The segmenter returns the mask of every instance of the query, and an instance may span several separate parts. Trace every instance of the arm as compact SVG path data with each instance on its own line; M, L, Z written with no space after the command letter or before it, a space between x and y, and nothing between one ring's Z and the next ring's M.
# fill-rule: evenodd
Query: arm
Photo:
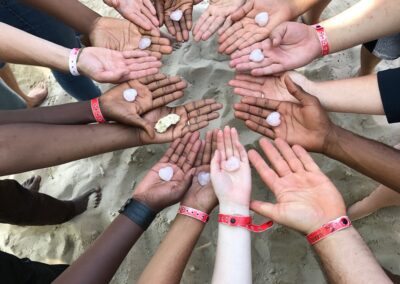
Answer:
M102 17L100 15L89 8L80 2L75 0L61 0L56 2L49 0L23 0L23 2L38 9L47 13L57 18L75 30L83 34L88 34L97 18Z
M220 214L249 216L249 206L251 191L251 173L246 151L240 143L237 131L233 128L225 127L223 132L220 130L217 137L217 149L211 163L211 178L214 189L220 204ZM218 229L218 241L215 266L213 276L212 283L252 283L251 253L251 244L250 231L241 227L231 227L225 224L219 224ZM227 161L233 157L239 160L239 168L233 171L228 171Z
M318 229L323 225L346 214L346 209L342 196L331 182L320 170L311 157L303 148L298 145L291 147L282 139L275 139L275 147L266 139L260 139L261 148L271 163L272 167L266 164L262 157L254 150L249 151L249 159L265 183L269 187L276 197L276 203L257 201L251 203L252 210L279 223L306 235ZM316 243L314 247L321 260L326 273L331 283L391 283L367 246L354 228L350 227L330 234Z
M206 224L189 216L178 214L168 233L162 242L140 277L137 284L145 284L149 283L166 284L180 283L181 278L189 258ZM217 200L213 190L211 182L203 186L198 183L198 174L201 172L209 172L211 156L215 147L211 146L216 144L216 136L217 131L212 132L207 132L205 143L203 143L195 165L195 173L191 186L181 202L181 205L196 209L209 214L217 204Z
M161 159L148 173L134 191L133 198L143 203L155 213L157 213L167 207L175 203L182 198L190 183L192 176L191 168L196 158L200 145L198 140L199 134L195 133L186 135L183 139L176 140L170 147ZM97 284L109 282L125 257L141 235L143 234L144 230L132 220L124 215L119 215L106 230L84 254L56 279L54 283L82 283L86 284L95 283ZM172 180L168 182L161 181L158 175L158 169L167 165L174 167L174 176ZM179 157L182 164L173 162L172 155Z

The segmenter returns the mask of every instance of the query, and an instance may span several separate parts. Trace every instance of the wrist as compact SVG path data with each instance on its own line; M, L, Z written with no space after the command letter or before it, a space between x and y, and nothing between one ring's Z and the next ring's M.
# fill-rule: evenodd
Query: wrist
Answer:
M248 216L250 215L250 211L249 206L241 205L229 202L221 202L219 206L219 214L234 215Z
M338 247L336 248L342 247L338 244L342 243L347 242L356 232L355 228L351 226L343 230L337 231L333 234L330 235L314 244L313 246L316 250L320 250L320 249L328 246L331 247Z
M202 204L201 202L197 202L188 198L190 199L186 199L181 202L181 205L184 206L190 207L208 214L210 214L215 207L213 204Z
M340 146L340 138L341 132L345 130L340 127L335 125L332 122L329 128L325 137L323 147L321 153L329 157L335 157L338 153Z
M313 55L313 58L318 58L323 56L323 52L321 44L321 42L319 34L317 30L314 26L308 26L310 30L311 38L311 46L310 51Z

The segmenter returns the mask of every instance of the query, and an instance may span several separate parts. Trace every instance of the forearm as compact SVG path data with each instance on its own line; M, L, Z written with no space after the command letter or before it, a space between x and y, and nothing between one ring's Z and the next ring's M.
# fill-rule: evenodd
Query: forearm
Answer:
M143 229L141 228L124 215L119 215L106 230L86 252L81 256L65 271L53 282L56 283L81 283L85 284L96 283L94 284L108 283L114 275L120 265L132 247L143 233Z
M81 125L77 126L61 125L29 124L10 124L0 126L0 160L3 161L0 165L0 176L19 173L31 170L53 166L80 159L112 151L138 146L142 143L139 137L140 130L132 127L115 124L93 125Z
M0 23L0 59L6 62L42 66L67 72L69 70L68 63L69 54L70 50L61 46L57 45L24 32L3 23Z
M84 101L80 102L61 105L37 108L14 110L0 111L0 125L20 123L31 123L54 124L66 125L73 124L86 124L95 122L91 109L90 101Z
M324 27L327 34L330 45L330 53L334 53L357 45L363 43L396 33L400 31L400 17L398 17L400 10L400 6L397 0L378 0L374 1L368 0L362 0L336 16L322 22L321 25Z
M341 80L336 80L319 82L307 81L304 85L304 90L309 93L317 97L325 109L332 112L340 112L351 113L368 114L383 115L385 114L379 89L376 75L366 76Z
M329 135L326 141L326 147L323 152L323 153L332 158L342 162L350 167L379 182L387 186L392 189L400 192L400 151L379 142L368 139L357 135L351 132L336 126L334 126Z
M71 27L75 30L83 34L88 34L94 22L100 15L93 11L83 4L76 0L61 0L57 1L45 0L24 0L23 2L34 7L39 9L55 17L62 21L67 25Z
M239 227L233 227L223 224L219 224L218 229L218 241L217 246L216 259L212 281L213 284L226 283L252 283L251 252L251 238L249 230ZM233 209L229 206L220 205L220 213L231 215L237 214L245 216L249 215L249 209Z
M368 247L354 228L350 227L350 228L337 232L322 240L313 246L319 256L330 283L392 283L386 275L378 263Z
M156 252L138 280L138 284L153 283L164 284L180 283L181 278L189 258L205 225L205 224L200 221L190 217L178 214L171 228Z

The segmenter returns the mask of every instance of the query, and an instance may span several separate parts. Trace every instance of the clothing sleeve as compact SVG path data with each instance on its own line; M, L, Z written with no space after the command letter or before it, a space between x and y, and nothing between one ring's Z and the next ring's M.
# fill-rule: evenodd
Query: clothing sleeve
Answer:
M379 88L382 102L387 119L389 123L393 123L400 122L400 67L395 69L391 69L379 72L377 75Z

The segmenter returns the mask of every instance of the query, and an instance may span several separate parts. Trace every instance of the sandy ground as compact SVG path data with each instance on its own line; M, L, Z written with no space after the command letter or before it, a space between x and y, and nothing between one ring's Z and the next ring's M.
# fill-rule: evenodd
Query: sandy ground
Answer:
M101 185L103 189L103 200L99 208L86 213L65 224L55 226L35 227L0 226L0 249L14 254L20 257L29 257L34 260L55 263L71 263L85 250L108 225L117 214L117 210L130 195L133 187L145 173L162 155L167 145L157 145L129 149L97 156L58 166L17 175L11 177L21 181L34 174L40 174L43 178L41 192L63 199L70 199L95 186ZM191 41L183 45L181 49L165 59L164 72L171 75L180 74L190 83L182 102L202 98L214 98L225 105L220 118L211 123L209 129L228 125L237 127L241 135L241 140L248 148L257 147L258 135L245 128L242 122L234 119L231 105L239 99L225 83L232 78L234 73L228 66L226 57L219 55L216 51L217 43L214 39L198 44ZM254 283L325 283L324 278L314 254L304 237L293 231L280 226L276 226L267 233L253 235L252 246ZM400 266L397 260L400 253L400 224L395 221L400 212L399 208L386 209L354 223L383 266L396 274L400 274ZM131 251L114 278L113 283L134 283L157 248L175 215L177 206L164 210ZM341 164L320 155L313 155L321 168L334 182L343 194L347 204L351 204L369 194L377 184L369 179ZM217 230L217 222L210 222L204 231L194 251L181 283L209 283L211 278L216 248ZM384 117L346 114L332 114L332 118L337 124L362 135L393 145L400 142L400 125L388 125ZM316 61L301 70L308 78L316 80L329 80L353 76L357 70L359 62L359 46L350 50L332 55ZM48 82L50 89L50 96L44 105L52 105L73 101L57 84L47 69L33 67L15 66L18 78L24 89L41 80ZM254 180L253 198L273 200L273 196L255 175ZM356 1L334 1L322 16L329 17L346 8ZM100 1L86 1L89 5L106 16L114 13ZM381 63L380 70L399 66L399 61ZM204 7L200 5L196 9L195 18ZM103 89L109 88L103 85Z

